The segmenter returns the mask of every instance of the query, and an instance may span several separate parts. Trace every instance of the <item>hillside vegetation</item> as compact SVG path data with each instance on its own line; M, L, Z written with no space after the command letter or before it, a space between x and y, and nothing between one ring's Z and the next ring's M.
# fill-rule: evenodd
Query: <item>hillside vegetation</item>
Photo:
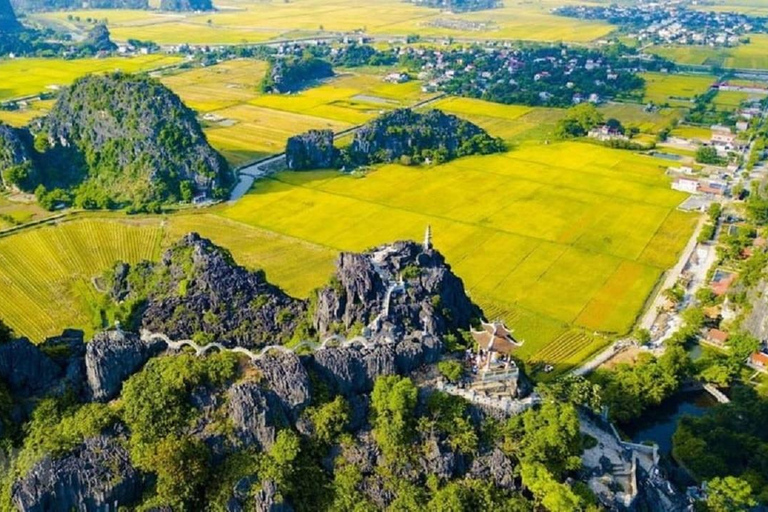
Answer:
M162 202L188 201L197 195L224 197L231 178L226 162L208 143L193 111L186 107L177 96L161 84L151 79L134 75L112 74L83 77L62 94L48 115L34 123L30 129L34 136L34 149L26 148L31 163L25 171L6 173L6 181L25 191L34 191L43 206L53 207L61 203L87 208L106 208L130 204L136 209L154 209Z

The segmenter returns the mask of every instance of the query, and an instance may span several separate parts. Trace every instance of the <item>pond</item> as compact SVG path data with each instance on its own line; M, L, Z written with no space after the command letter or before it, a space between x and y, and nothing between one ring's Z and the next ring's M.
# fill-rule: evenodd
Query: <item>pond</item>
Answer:
M681 160L682 158L680 155L668 153L660 152L651 152L651 155L655 157L668 160L677 161Z
M701 416L710 408L718 403L705 391L693 391L678 394L664 402L659 406L649 411L630 425L622 425L622 429L634 442L639 443L646 441L654 441L659 447L660 453L667 456L671 453L672 443L672 437L676 429L678 420L684 415Z

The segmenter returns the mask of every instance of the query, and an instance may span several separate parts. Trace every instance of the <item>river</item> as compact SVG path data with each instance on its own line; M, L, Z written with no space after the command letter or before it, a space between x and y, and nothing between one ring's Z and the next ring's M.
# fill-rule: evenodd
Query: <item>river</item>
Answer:
M649 411L630 425L622 425L622 429L634 442L641 443L645 441L652 441L657 444L662 455L669 456L672 448L672 437L676 429L678 420L684 415L701 416L710 408L717 404L716 400L705 391L692 391L678 394L664 402L659 406Z

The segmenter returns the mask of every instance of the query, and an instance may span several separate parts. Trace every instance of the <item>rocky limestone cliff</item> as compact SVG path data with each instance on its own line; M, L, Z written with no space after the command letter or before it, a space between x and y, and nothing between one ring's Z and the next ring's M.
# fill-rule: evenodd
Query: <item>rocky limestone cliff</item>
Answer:
M153 265L142 264L136 267L146 285L144 290L129 290L132 281L123 269L115 273L115 281L111 285L113 299L147 301L140 315L139 324L149 331L163 333L176 340L189 339L196 335L201 341L216 341L229 346L258 347L285 342L290 339L305 314L306 306L304 302L290 297L277 287L268 282L263 272L252 272L236 264L229 252L192 232L164 253L160 262Z
M24 512L69 512L73 510L112 510L115 504L122 506L129 505L140 499L144 486L143 478L131 464L129 455L125 447L115 438L104 436L98 436L87 440L67 456L56 459L47 457L35 464L26 476L14 484L12 490L12 500L17 509Z
M90 48L94 52L110 52L116 50L117 46L111 39L109 30L105 24L100 23L90 30L83 44L85 46Z
M296 354L277 351L270 351L262 358L254 363L264 380L264 384L278 396L288 416L294 421L298 419L302 411L309 405L311 398L311 387L309 375Z
M16 16L9 0L0 0L0 33L11 33L20 31L22 28L20 24L17 20Z
M420 332L439 337L456 332L460 329L468 329L472 320L481 316L481 311L467 296L463 283L452 271L442 255L430 247L409 240L379 247L362 254L342 253L338 259L332 283L319 291L313 321L315 327L322 337L336 332L341 328L348 331L353 325L367 326L370 337L388 337L403 340L407 334Z
M33 396L47 391L53 387L64 374L62 368L58 365L38 347L25 338L21 338L0 345L0 380L6 383L11 392L15 395L21 397Z
M255 446L264 450L268 450L274 442L279 429L289 425L289 421L285 414L277 394L255 382L244 382L233 386L228 392L228 413L233 425L236 438L246 446Z
M296 170L329 169L335 167L338 154L338 150L334 147L334 134L332 130L310 130L308 132L295 136L289 138L286 145L286 164L289 169Z
M16 128L10 126L4 123L0 122L0 186L7 187L16 186L15 179L11 177L12 169L26 168L30 172L34 172L33 159L34 154L32 137L28 130ZM3 20L0 16L0 26ZM30 177L34 181L35 177Z
M232 180L227 163L208 143L193 111L185 106L177 95L155 80L145 77L117 73L108 75L90 75L79 79L69 88L62 92L53 108L45 117L33 123L33 132L46 135L50 148L46 151L44 160L49 163L43 184L48 188L60 187L65 188L87 181L94 188L109 194L112 201L119 204L153 200L158 201L179 200L186 195L201 194L218 197L225 193Z
M165 348L165 344L161 342L149 343L143 341L137 335L116 330L100 332L87 345L85 356L85 362L89 389L93 400L98 401L105 401L116 397L121 390L123 381L143 366L147 360L161 351Z
M411 163L420 163L430 161L436 163L444 162L462 156L495 153L505 150L505 144L499 139L495 139L477 125L451 114L446 114L439 110L432 110L422 113L407 109L398 109L383 114L359 129L355 134L353 141L342 153L342 159L345 164L356 166L404 160Z

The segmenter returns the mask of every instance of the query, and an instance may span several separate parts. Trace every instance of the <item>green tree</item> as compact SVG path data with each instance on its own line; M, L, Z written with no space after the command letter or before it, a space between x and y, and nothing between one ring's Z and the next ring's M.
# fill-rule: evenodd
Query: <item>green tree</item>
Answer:
M756 501L752 496L752 489L748 482L742 479L731 476L727 476L723 478L715 478L708 482L706 504L711 512L737 512L746 511L757 505Z
M310 411L309 414L314 427L315 436L321 443L328 444L338 441L347 426L349 419L349 406L342 396L337 396L334 400Z
M185 436L181 437L169 436L160 441L154 448L153 452L141 467L157 474L156 494L160 503L170 505L176 510L194 510L198 508L194 505L200 500L203 487L207 482L209 453L207 447L199 440Z
M450 359L449 359L438 362L438 369L441 375L446 378L450 382L456 382L461 379L463 372L463 368L460 362Z
M418 389L409 378L394 376L385 376L377 378L371 397L371 403L373 416L374 436L388 462L393 463L404 460L409 455L410 443L415 431L413 423L413 412L417 402Z
M524 485L529 489L539 503L545 507L549 512L574 512L582 509L583 502L581 498L566 484L559 483L547 469L545 465L540 463L529 463L523 462L521 470L521 474Z
M717 151L714 147L710 146L702 146L696 151L695 156L696 161L700 163L707 164L719 164L721 160L717 153Z
M578 415L573 404L546 401L539 410L530 410L509 420L503 429L505 451L516 456L523 462L531 465L542 464L555 479L564 479L568 473L581 467L582 440Z

